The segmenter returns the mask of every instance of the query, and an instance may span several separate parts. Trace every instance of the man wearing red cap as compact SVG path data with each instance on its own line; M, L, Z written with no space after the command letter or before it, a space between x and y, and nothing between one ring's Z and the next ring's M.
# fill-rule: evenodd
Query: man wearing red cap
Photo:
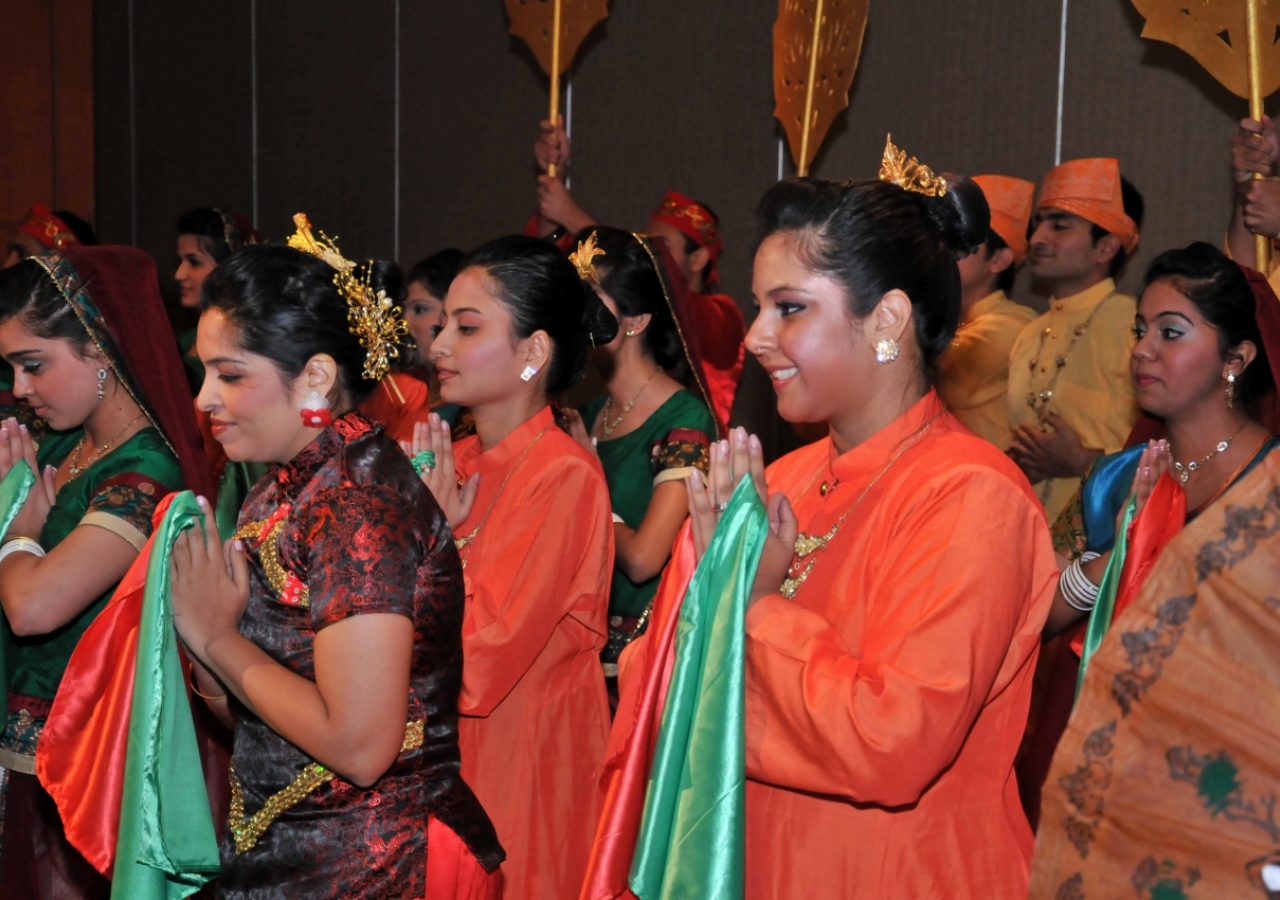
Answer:
M43 203L36 202L23 220L7 248L6 260L1 268L9 268L25 259L52 249L61 249L82 243L66 222Z
M987 238L977 251L959 260L962 290L961 322L951 346L938 360L937 391L948 409L974 432L1006 451L1011 439L1007 402L1010 351L1023 328L1037 316L1034 311L1007 298L1017 270L1027 256L1028 234L1035 184L1023 180L999 175L985 175L972 178L982 188L991 211L991 223Z
M1143 205L1141 195L1120 177L1117 160L1102 158L1070 161L1052 169L1042 186L1030 243L1031 274L1051 292L1050 309L1023 329L1011 352L1008 400L1012 438L1009 453L1036 487L1051 523L1057 518L1077 489L1081 477L1100 455L1121 449L1139 413L1131 381L1130 366L1136 299L1117 290L1114 279L1138 244Z
M691 338L696 345L721 433L725 433L743 368L745 321L735 302L725 294L711 293L718 281L718 264L724 247L718 218L709 207L676 191L668 191L645 227L645 235L664 242L697 300L689 309ZM569 161L570 144L562 127L552 127L549 121L542 122L543 133L535 147L535 156L544 173L551 164L556 165L557 176L542 174L538 180L538 212L525 228L528 234L546 237L568 251L573 235L597 221L579 207L562 180Z

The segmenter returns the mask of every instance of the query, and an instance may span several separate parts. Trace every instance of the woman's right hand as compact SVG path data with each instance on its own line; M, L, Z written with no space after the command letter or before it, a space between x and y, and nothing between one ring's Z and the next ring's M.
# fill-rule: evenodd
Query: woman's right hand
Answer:
M480 477L478 473L472 475L460 489L458 485L449 425L433 412L427 422L416 423L413 442L401 442L402 448L411 458L423 451L432 451L435 455L436 466L422 470L420 476L445 514L451 529L455 532L470 516L478 490Z
M27 447L23 440L23 430L17 419L10 417L0 424L0 479L6 476L18 460L22 459L27 455L26 451ZM31 461L33 471L38 471L34 464L34 454Z

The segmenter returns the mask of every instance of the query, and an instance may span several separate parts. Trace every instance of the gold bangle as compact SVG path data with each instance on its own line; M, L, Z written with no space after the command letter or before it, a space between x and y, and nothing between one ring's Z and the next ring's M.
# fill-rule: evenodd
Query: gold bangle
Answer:
M224 700L228 697L226 694L215 696L204 695L198 688L196 675L194 671L194 659L190 664L189 668L190 682L192 692L197 696L210 702Z

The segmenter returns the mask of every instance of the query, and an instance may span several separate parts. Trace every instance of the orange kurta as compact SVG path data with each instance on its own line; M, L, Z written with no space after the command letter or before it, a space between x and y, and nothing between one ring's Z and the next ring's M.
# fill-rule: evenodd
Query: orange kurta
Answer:
M607 485L598 461L555 425L549 406L523 424L495 447L483 454L477 436L457 443L454 457L461 477L481 473L479 492L470 518L455 533L469 536L498 496L486 523L465 551L466 612L463 628L464 682L459 701L459 741L464 775L492 820L508 856L504 866L506 900L557 900L578 895L601 803L598 784L609 732L609 711L599 654L605 643L614 546Z
M829 437L785 456L766 472L770 489L791 497L803 532L825 534L910 436L941 412L928 431L898 459L840 527L792 601L775 594L757 601L747 615L747 898L966 898L1000 900L1026 897L1033 838L1019 800L1013 765L1027 717L1034 664L1058 574L1043 511L1020 471L998 450L963 427L932 392L878 434L842 456L835 456ZM840 482L823 497L818 485L836 479Z

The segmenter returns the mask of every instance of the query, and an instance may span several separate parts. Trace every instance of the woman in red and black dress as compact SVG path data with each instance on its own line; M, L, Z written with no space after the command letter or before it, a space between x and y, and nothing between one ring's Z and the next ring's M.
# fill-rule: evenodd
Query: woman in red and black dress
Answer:
M398 446L355 407L382 374L348 327L347 303L329 263L288 247L253 247L222 264L206 281L197 347L208 374L197 402L211 417L214 432L232 460L277 463L252 490L241 512L236 542L221 550L195 529L175 547L174 604L178 633L196 658L197 687L217 713L235 724L231 832L222 842L219 898L496 898L503 854L491 822L460 775L456 707L462 676L463 571L444 516ZM368 264L369 282L375 293L384 263Z

